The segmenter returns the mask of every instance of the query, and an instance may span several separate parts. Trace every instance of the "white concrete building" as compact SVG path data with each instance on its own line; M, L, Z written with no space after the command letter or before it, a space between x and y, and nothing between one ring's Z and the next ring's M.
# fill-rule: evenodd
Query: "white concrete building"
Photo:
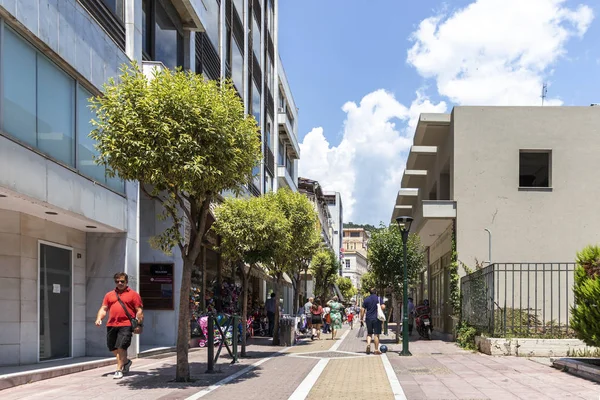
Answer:
M452 233L455 232L458 260L471 268L475 268L475 261L510 263L558 263L573 262L577 251L589 244L600 242L600 214L596 212L599 188L593 182L600 180L600 171L596 166L596 155L600 147L600 107L464 107L454 107L452 114L421 114L392 214L391 223L397 216L406 215L414 217L410 231L418 234L427 250L428 267L421 278L420 298L429 296L435 325L445 332L452 332L449 305L450 288L447 267L451 263ZM565 295L561 304L563 321L569 310L566 298L572 298L567 279L554 281L553 291L547 280L541 281L539 295L547 285L549 294L558 290ZM507 291L521 290L523 301L537 301L533 291L527 295L528 286L518 290L521 281L528 278L528 270L520 276L512 273L512 288L506 287ZM547 297L539 304L550 304ZM555 318L556 308L548 318ZM459 273L464 276L465 270L459 267ZM495 291L504 293L504 286ZM545 274L558 276L558 272Z
M343 229L343 208L341 196L340 192L328 192L324 192L324 197L331 216L332 234L332 247L340 262L339 274L342 275L342 270L343 266L342 264L343 254L341 250L342 249Z

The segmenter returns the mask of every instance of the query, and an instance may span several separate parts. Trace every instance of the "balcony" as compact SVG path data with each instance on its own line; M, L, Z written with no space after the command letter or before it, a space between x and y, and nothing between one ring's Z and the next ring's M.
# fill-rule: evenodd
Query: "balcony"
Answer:
M280 138L284 143L288 144L292 151L292 156L299 160L300 150L296 133L294 129L294 121L289 112L287 112L284 108L278 107L278 121Z
M277 175L278 183L280 187L286 186L292 190L295 191L299 190L298 189L297 184L294 180L292 176L286 167L286 166L279 165L277 171Z
M172 3L181 19L184 29L194 31L205 31L205 25L202 21L206 21L207 15L206 9L201 0L172 0Z
M426 247L432 245L438 237L444 233L448 227L456 217L457 213L457 205L456 201L450 200L422 200L413 225L416 227L415 232L420 236L422 244Z
M268 172L273 176L275 175L275 162L273 153L269 146L265 143L264 146L264 152L265 166Z

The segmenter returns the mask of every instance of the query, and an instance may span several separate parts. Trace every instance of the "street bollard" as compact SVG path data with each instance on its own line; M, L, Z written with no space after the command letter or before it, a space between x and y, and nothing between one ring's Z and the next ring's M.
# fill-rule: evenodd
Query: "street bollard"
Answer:
M233 315L235 316L232 316L233 322L233 329L232 340L233 350L232 348L233 357L232 364L238 363L238 328L239 318L237 315ZM243 335L243 330L242 333Z
M207 352L208 360L207 365L208 367L206 373L214 373L214 340L215 342L214 333L214 321L213 316L209 314L208 319L208 333Z

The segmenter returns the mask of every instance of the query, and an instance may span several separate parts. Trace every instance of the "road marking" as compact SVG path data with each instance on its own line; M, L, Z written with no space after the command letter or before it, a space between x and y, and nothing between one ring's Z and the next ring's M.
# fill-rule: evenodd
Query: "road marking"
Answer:
M222 386L243 375L249 372L255 368L268 361L275 357L273 356L264 358L252 364L230 376L223 379L215 384L208 387L185 399L186 400L196 400L203 397ZM283 353L292 347L286 347L274 353L276 354Z
M346 330L346 331L342 336L339 341L335 341L337 342L328 350L331 351L337 351L343 341L347 336L349 334L350 330Z
M330 359L321 359L309 373L292 394L288 400L304 400L308 395L310 391L327 365Z
M400 384L391 364L386 354L384 352L381 357L386 373L389 382L393 392L395 400L408 400Z

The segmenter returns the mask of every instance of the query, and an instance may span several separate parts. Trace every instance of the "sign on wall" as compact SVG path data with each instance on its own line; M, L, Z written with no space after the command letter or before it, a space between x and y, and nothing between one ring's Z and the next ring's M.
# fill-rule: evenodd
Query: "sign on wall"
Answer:
M143 301L144 309L149 310L174 310L173 297L173 264L140 264L140 295Z

